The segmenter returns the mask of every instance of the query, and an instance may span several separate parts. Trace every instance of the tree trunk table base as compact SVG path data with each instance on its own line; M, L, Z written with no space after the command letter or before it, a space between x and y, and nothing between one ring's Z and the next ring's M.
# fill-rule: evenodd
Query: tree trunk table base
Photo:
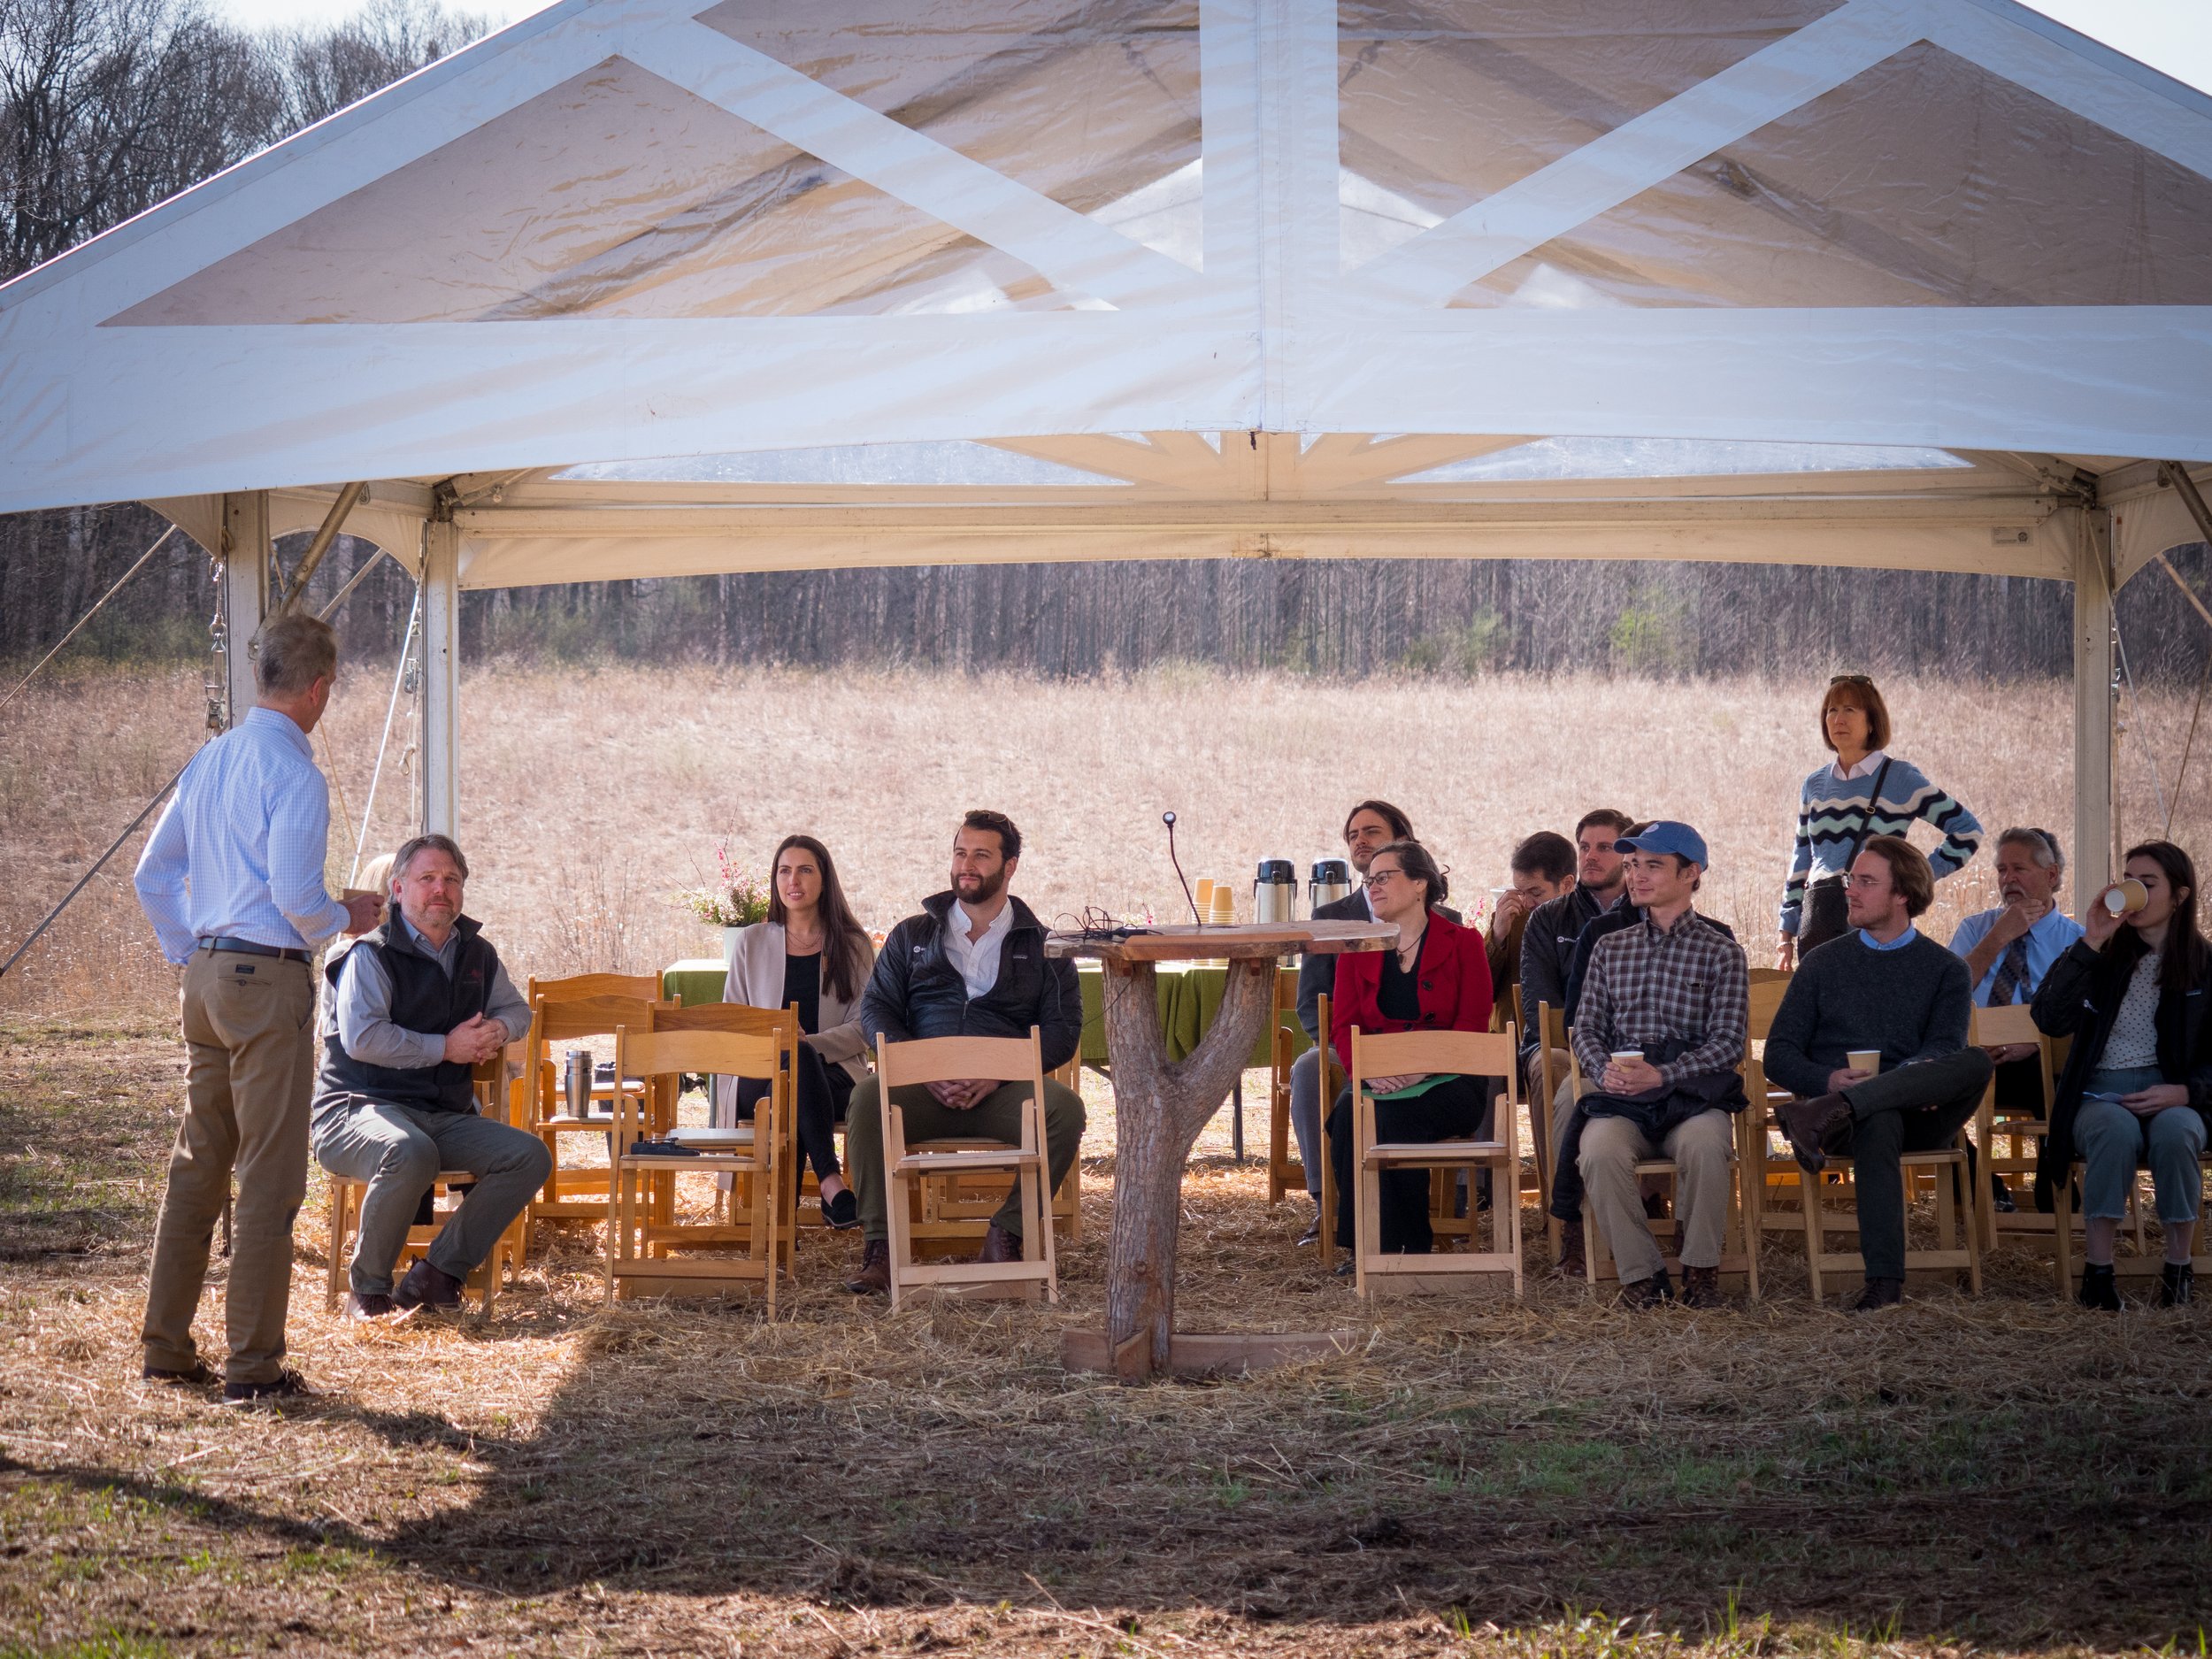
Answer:
M1151 1354L1132 1340L1125 1366L1120 1365L1104 1332L1071 1331L1063 1337L1062 1364L1068 1371L1110 1372L1133 1382L1161 1373L1183 1378L1219 1377L1331 1358L1355 1351L1363 1339L1356 1331L1236 1334L1173 1333L1165 1366L1150 1366Z
M1206 1374L1306 1360L1343 1350L1333 1333L1240 1336L1175 1334L1173 1297L1183 1176L1194 1141L1234 1085L1273 1010L1277 961L1288 952L1379 949L1395 936L1394 927L1370 923L1322 922L1248 926L1161 928L1118 941L1056 933L1047 943L1048 956L1097 956L1103 963L1102 1009L1116 1096L1117 1164L1107 1271L1107 1325L1103 1333L1070 1333L1063 1358L1073 1369L1105 1371L1129 1383L1168 1374ZM1177 958L1227 960L1226 983L1217 1014L1195 1050L1180 1062L1169 1062L1159 1018L1155 964Z

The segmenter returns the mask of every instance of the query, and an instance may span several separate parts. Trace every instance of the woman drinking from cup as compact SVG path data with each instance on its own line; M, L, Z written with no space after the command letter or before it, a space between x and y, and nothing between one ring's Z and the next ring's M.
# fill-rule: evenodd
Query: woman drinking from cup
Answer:
M2139 1165L2150 1169L2165 1247L2159 1306L2176 1306L2192 1300L2192 1254L2201 1196L2200 1163L2212 1118L2212 949L2198 930L2196 875L2187 853L2161 840L2138 844L2125 856L2123 880L2107 887L2086 909L2083 935L2048 970L2032 1007L2035 1024L2047 1034L2074 1036L2055 1102L2043 1173L2053 1184L2067 1181L2075 1156L2084 1160L2085 1265L2078 1296L2084 1306L2116 1311L2121 1305L2114 1278L2115 1243Z
M1904 836L1913 819L1925 819L1944 839L1928 860L1939 880L1970 863L1984 837L1982 825L1963 805L1933 783L1914 764L1887 754L1892 723L1885 701L1869 676L1846 673L1831 680L1821 706L1822 741L1836 757L1805 779L1779 921L1778 967L1787 972L1808 950L1847 933L1845 884L1852 863L1867 840L1878 835Z
M1367 868L1365 885L1374 920L1399 927L1395 949L1339 956L1335 970L1331 1038L1348 1076L1351 1032L1385 1033L1419 1030L1487 1031L1494 994L1482 936L1437 911L1448 895L1447 879L1427 850L1417 841L1400 839L1380 849ZM1385 1141L1421 1143L1479 1133L1489 1100L1485 1079L1469 1075L1371 1077L1363 1080L1375 1102L1377 1133ZM1429 1219L1429 1171L1416 1169L1386 1171L1380 1176L1379 1246L1386 1253L1427 1254L1434 1242ZM1326 1125L1337 1194L1336 1241L1343 1248L1354 1248L1353 1112L1348 1086L1336 1102Z
M818 1177L824 1219L833 1228L857 1226L856 1198L841 1176L833 1133L856 1081L866 1074L865 1043L856 1012L876 953L849 910L828 849L811 835L787 835L775 850L768 918L733 934L724 1001L773 1010L797 1003L803 1040L795 1056L795 1127L799 1149ZM769 1087L764 1079L725 1079L717 1087L718 1114L726 1121L748 1119Z

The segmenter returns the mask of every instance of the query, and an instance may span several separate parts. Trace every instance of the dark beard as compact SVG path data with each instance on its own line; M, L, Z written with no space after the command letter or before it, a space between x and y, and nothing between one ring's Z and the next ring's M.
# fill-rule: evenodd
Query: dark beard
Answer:
M954 883L956 896L964 903L988 903L998 896L1005 888L1007 879L1006 870L1002 866L993 876L984 879L972 895L963 892L956 878Z

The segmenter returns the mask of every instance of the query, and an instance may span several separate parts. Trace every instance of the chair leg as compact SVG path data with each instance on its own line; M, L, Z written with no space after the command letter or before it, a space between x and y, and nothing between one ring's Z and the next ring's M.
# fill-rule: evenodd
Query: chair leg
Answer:
M1824 1246L1824 1207L1822 1198L1824 1183L1821 1175L1801 1172L1801 1186L1805 1226L1809 1293L1811 1301L1817 1306L1823 1300L1823 1279L1821 1259Z

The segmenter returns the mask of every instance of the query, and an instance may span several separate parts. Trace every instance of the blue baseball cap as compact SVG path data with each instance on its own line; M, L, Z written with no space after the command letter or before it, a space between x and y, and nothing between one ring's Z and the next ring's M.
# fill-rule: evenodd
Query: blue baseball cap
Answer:
M1616 850L1622 853L1640 851L1676 855L1705 869L1710 866L1705 841L1694 828L1679 821L1663 820L1652 823L1647 830L1630 839L1621 839L1615 843Z

